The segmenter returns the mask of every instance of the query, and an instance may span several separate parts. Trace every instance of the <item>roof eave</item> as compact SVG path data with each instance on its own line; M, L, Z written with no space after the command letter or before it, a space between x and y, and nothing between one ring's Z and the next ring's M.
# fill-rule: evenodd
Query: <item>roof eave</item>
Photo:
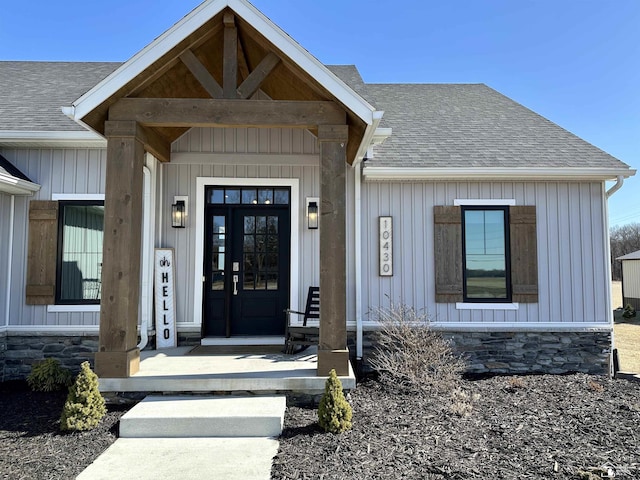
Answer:
M102 148L106 147L106 140L98 134L91 131L36 131L0 130L0 146L13 147L38 147L57 148L70 147L93 148Z
M226 7L230 8L253 26L254 28L317 81L340 102L367 125L372 125L374 108L330 71L319 61L252 5L244 0L211 0L200 5L86 93L73 102L73 120L79 121L141 73L174 47L188 35L196 30Z
M0 172L0 192L12 195L31 195L40 190L41 186L35 183L26 181L16 177Z
M394 180L430 180L453 179L458 180L471 179L492 180L496 179L503 180L614 180L619 176L628 177L635 175L636 171L628 168L586 168L564 167L534 167L520 168L490 167L456 168L406 167L378 167L365 165L363 172L364 178L371 181Z
M366 127L365 131L352 166L355 166L364 159L370 146L380 143L391 134L391 129L382 129L378 128L384 113L383 111L374 111L372 118L372 123Z
M640 250L639 250L624 255L616 258L616 260L635 260L640 261Z

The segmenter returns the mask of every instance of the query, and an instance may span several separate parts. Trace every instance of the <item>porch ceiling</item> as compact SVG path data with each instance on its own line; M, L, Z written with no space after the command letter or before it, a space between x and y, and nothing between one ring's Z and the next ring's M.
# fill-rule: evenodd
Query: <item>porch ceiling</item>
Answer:
M105 134L105 121L115 119L112 107L122 98L169 99L214 99L218 91L221 95L216 98L231 98L224 79L233 78L226 69L235 67L236 84L232 91L240 99L244 94L249 98L246 102L268 99L273 101L300 102L333 102L346 113L346 122L349 127L349 137L347 147L347 161L353 164L368 124L336 98L332 93L239 15L228 7L215 15L161 56L142 72L128 81L120 88L79 120L101 134ZM168 152L170 144L187 131L191 126L159 125L145 125L147 137L156 143L156 152ZM226 31L232 19L238 47L233 48ZM265 127L280 126L275 121L253 126ZM303 121L289 125L300 128L308 128ZM251 73L255 72L249 82L244 83ZM315 128L309 128L311 132L316 134ZM168 160L167 154L161 159ZM259 93L253 93L259 88Z

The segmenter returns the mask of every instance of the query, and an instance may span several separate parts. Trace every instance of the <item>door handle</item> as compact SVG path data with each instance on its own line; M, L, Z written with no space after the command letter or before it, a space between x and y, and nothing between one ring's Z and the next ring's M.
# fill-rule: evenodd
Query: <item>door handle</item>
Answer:
M236 296L237 296L238 292L237 288L237 284L239 279L239 276L237 275L233 275L233 295Z

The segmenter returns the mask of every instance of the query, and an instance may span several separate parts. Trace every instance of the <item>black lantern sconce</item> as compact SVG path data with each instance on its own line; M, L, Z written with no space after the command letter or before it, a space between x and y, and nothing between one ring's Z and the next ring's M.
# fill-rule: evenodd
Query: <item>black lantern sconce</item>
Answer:
M319 214L318 199L314 198L307 198L307 213L308 229L318 229L319 225L319 221L318 214Z
M174 202L172 205L172 228L185 228L186 224L186 217L187 213L186 204L186 200L183 196L178 199L178 197L174 197Z

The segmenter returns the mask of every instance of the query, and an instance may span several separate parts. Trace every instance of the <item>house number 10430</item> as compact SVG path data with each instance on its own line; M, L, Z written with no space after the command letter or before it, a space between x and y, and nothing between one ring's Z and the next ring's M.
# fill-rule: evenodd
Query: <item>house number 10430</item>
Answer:
M392 216L379 216L379 276L393 276L393 241Z

